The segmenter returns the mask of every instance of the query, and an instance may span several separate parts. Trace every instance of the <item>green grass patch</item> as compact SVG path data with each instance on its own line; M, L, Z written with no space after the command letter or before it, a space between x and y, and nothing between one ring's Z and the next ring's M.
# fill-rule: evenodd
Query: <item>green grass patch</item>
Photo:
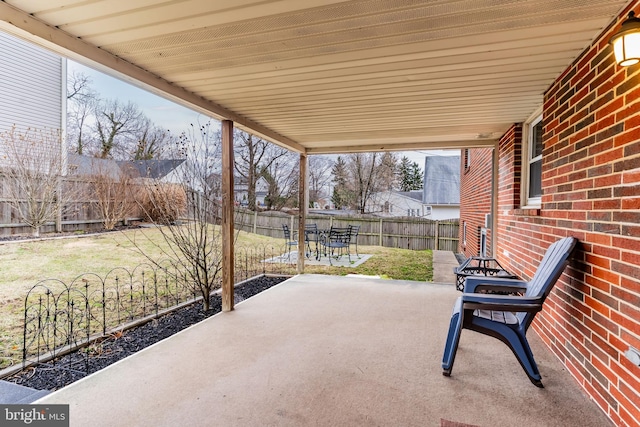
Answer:
M432 251L428 250L416 251L404 249L389 248L374 246L361 246L358 251L362 254L372 254L371 258L364 263L356 267L314 266L305 266L305 273L311 273L337 275L358 274L380 276L387 279L425 281L431 281L433 276L432 259ZM355 260L355 255L351 257Z
M141 264L149 262L136 246L155 258L166 258L162 252L168 249L159 231L152 228L60 239L14 242L0 244L0 328L0 369L20 359L22 344L22 334L24 299L29 290L41 280L56 279L67 284L85 273L93 273L103 278L114 268L126 268L131 270ZM426 281L432 280L432 252L428 250L419 251L372 246L360 246L359 253L373 255L366 262L356 267L305 266L305 273L336 275L357 274L380 276L387 279ZM240 232L235 245L238 254L248 250L264 250L265 258L279 255L285 250L284 240ZM286 266L286 273L295 274L295 266ZM59 286L48 281L47 286ZM63 286L60 282L59 289Z

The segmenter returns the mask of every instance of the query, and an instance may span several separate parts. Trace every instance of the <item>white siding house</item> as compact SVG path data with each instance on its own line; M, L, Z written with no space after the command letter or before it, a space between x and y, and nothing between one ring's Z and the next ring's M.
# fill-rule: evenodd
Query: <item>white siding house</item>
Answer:
M387 217L422 217L431 219L431 206L422 203L422 191L402 192L390 191L376 193L371 196L371 201L367 207L368 213L374 214L378 216Z
M0 32L0 51L2 55L0 62L0 131L8 130L14 125L20 130L28 128L49 129L58 129L64 132L66 103L66 61L56 54L9 34Z

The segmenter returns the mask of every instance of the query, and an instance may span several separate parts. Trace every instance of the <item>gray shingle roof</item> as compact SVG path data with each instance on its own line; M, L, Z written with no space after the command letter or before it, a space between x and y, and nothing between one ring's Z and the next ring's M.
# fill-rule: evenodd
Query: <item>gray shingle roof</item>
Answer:
M137 176L144 178L160 179L164 177L183 163L186 159L170 159L166 160L147 160L125 161L118 161L118 165L122 168L127 168L128 171L133 170L137 172Z
M397 194L414 199L418 201L422 202L423 198L423 190L420 190L416 191L398 191Z
M89 156L74 154L69 154L67 161L70 175L87 176L96 174L107 175L115 179L119 179L121 171L116 161L109 159L103 159Z

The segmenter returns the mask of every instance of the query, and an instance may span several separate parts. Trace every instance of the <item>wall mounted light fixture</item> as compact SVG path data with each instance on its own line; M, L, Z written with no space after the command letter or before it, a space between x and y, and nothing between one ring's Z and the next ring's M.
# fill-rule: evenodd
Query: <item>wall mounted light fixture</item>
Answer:
M621 66L629 66L640 62L640 18L635 17L635 12L630 11L628 17L622 24L620 31L611 37L610 42L613 46L615 56L617 64Z

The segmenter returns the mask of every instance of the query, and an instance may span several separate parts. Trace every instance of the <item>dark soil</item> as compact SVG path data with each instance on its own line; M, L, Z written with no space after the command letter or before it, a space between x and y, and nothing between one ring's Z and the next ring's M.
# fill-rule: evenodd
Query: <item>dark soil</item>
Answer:
M221 311L221 299L219 295L213 295L211 299L210 310L205 312L200 301L160 317L142 325L117 334L112 335L83 349L78 350L53 361L28 368L6 380L39 390L55 390L72 383L115 362L133 354L186 328ZM234 299L236 303L255 295L285 280L287 277L261 277L244 284L235 289Z
M142 228L138 223L134 223L126 226L117 226L110 230L101 229L84 232L84 231L53 232L47 233L41 233L38 237L30 234L0 235L0 242L7 241L25 241L39 239L48 239L66 236L80 236L107 233L132 229Z

